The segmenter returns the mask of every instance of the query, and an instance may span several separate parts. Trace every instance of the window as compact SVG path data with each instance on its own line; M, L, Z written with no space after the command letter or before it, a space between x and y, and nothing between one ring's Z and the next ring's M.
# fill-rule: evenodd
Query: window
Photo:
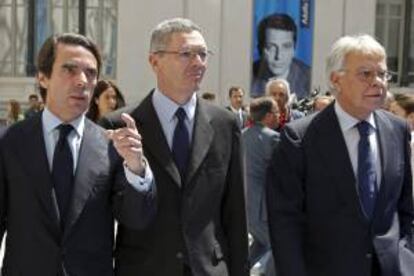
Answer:
M116 69L117 33L117 0L0 0L0 42L0 77L22 77L34 75L34 66L36 54L46 38L54 33L71 32L81 33L94 39L101 49L104 63L102 70L103 76L107 78L115 78Z
M386 49L388 57L387 61L389 69L397 74L393 80L400 86L414 86L414 46L410 46L414 44L414 13L413 4L414 0L377 0L376 19L376 36Z

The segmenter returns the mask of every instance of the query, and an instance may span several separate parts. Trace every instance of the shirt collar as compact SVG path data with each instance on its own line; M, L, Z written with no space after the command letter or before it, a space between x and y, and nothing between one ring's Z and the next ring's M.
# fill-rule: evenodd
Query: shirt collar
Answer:
M188 120L191 121L194 119L196 106L197 102L197 97L195 92L192 96L184 105L179 105L169 98L163 94L157 87L154 91L153 96L154 105L156 105L162 108L162 112L159 115L163 117L166 121L170 122L170 121L174 120L176 111L179 107L183 108L186 114Z
M46 132L46 133L50 133L63 122L46 107L45 107L43 112L42 115L42 119ZM78 137L82 137L83 135L84 128L85 124L85 116L83 113L82 115L78 117L70 122L68 123L74 128L76 133Z
M344 110L343 109L338 102L339 101L335 101L334 108L341 128L343 132L355 127L356 124L360 122L360 120L352 116ZM376 126L373 114L372 112L367 119L365 121L369 123L375 130Z

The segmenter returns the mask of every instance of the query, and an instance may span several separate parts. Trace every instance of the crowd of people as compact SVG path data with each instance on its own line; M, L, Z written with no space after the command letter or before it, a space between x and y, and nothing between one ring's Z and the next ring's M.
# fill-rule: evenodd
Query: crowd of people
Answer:
M296 88L282 76L260 80L260 93L246 106L243 99L249 94L241 86L231 86L228 92L229 106L219 107L212 92L199 95L200 85L207 68L209 51L200 27L189 19L173 18L160 23L152 30L148 60L156 79L154 89L136 106L127 105L119 89L112 81L100 80L102 59L95 43L85 36L71 33L52 35L41 47L37 62L37 76L43 108L37 95L29 96L30 108L23 114L13 100L9 104L9 126L0 135L0 237L6 236L2 275L117 276L142 275L167 276L248 276L252 270L266 276L409 276L414 272L414 216L410 138L414 130L414 94L389 94L388 85L391 75L387 69L385 48L370 35L343 36L335 42L327 56L326 70L330 93L314 96L305 112L294 107ZM282 32L296 30L280 15L268 18L268 25L286 28ZM264 31L263 43L277 44L283 33ZM119 224L114 241L114 221ZM263 55L274 54L271 46ZM387 95L391 102L385 105Z

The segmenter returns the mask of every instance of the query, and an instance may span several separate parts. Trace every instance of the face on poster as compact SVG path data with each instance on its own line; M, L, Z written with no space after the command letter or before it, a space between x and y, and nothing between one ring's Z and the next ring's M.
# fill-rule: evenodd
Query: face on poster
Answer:
M290 86L290 94L294 97L299 100L308 96L310 92L311 63L312 47L313 19L313 0L256 0L254 4L253 49L253 53L251 97L258 97L264 95L266 84L269 80L280 78L287 80Z

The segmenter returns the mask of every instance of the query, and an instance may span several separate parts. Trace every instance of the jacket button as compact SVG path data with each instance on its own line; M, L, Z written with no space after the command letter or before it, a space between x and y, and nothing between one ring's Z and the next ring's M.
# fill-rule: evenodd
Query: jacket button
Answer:
M181 260L182 258L183 260L183 253L181 252L177 252L176 254L176 258Z
M371 253L367 253L366 256L367 259L371 259L372 258L372 254Z

